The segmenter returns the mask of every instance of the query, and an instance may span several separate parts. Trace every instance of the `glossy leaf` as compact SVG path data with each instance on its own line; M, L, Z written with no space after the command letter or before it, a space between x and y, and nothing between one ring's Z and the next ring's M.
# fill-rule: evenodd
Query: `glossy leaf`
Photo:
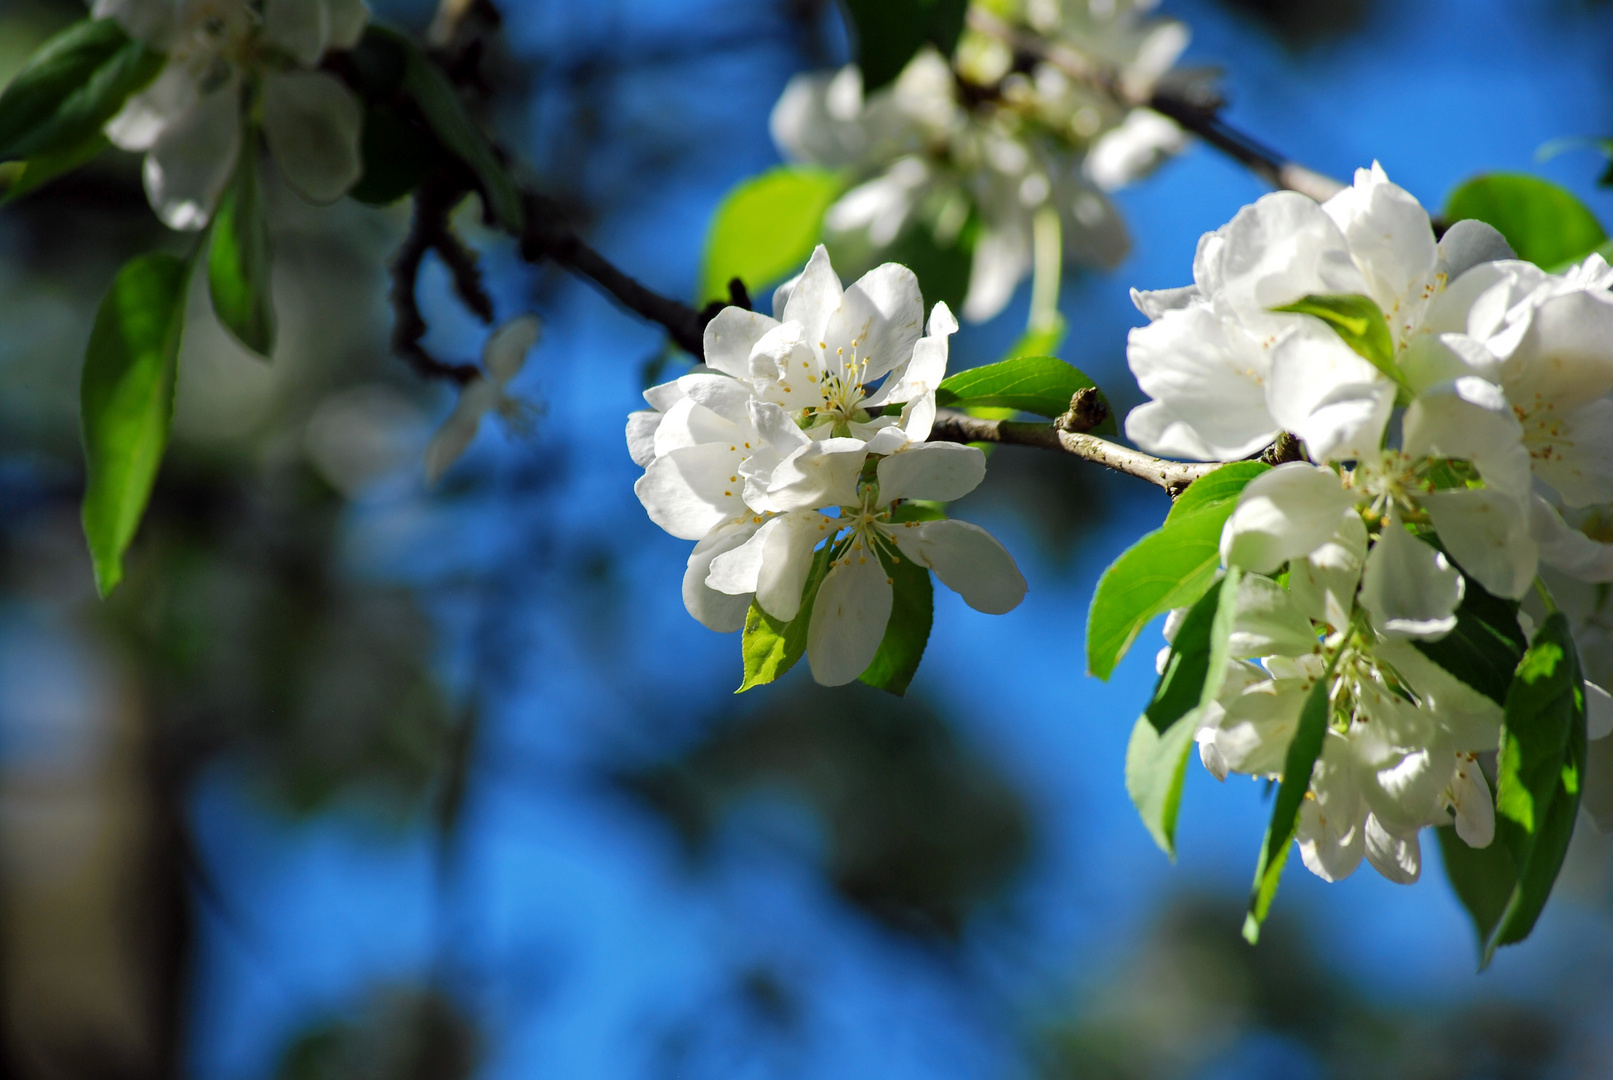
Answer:
M267 359L273 352L276 322L271 293L271 264L267 221L261 199L255 139L246 139L234 175L223 196L211 230L208 265L212 305L219 320L242 345Z
M61 151L36 155L26 160L21 169L12 181L0 203L8 203L22 198L59 177L86 165L111 145L105 136L98 132L77 146Z
M1546 620L1519 664L1507 697L1497 767L1496 800L1496 842L1505 843L1518 875L1502 915L1485 948L1481 966L1487 965L1497 947L1522 941L1530 933L1551 892L1568 847L1578 813L1587 757L1585 692L1578 656L1566 616L1554 611Z
M1482 959L1494 931L1506 909L1517 880L1516 869L1507 844L1498 838L1484 848L1472 848L1457 836L1454 826L1446 825L1437 830L1443 865L1453 891L1473 920L1479 952Z
M900 696L904 694L919 666L931 631L933 619L933 588L929 570L907 559L893 563L890 555L881 551L880 557L893 588L893 606L886 630L874 659L860 677L860 681Z
M1396 382L1404 380L1394 360L1395 348L1384 313L1370 297L1356 294L1310 295L1292 304L1272 309L1276 311L1310 315L1327 323L1350 348Z
M122 108L129 96L153 81L166 59L135 42L112 19L86 19L74 24L44 43L0 95L0 160L53 156L69 153L83 146Z
M1495 173L1482 175L1463 183L1449 196L1443 216L1448 223L1470 218L1488 223L1501 232L1518 256L1549 270L1584 257L1607 240L1607 234L1593 212L1566 188L1528 174Z
M821 237L824 214L846 188L845 178L836 171L808 166L781 166L744 180L729 192L715 212L707 236L699 300L727 299L729 280L738 277L755 292L800 272Z
M1322 751L1331 707L1328 696L1339 653L1334 653L1323 677L1316 682L1307 695L1285 758L1284 768L1258 861L1249 907L1243 930L1244 937L1252 944L1258 941L1261 926L1268 914L1297 828L1299 810L1309 789L1315 764Z
M123 556L143 516L168 440L185 307L189 265L174 256L159 254L140 257L123 266L99 309L89 340L81 385L81 416L87 468L87 484L81 516L101 596L107 596L123 577Z
M1081 389L1098 389L1091 379L1065 361L1049 356L1024 356L958 372L943 380L937 390L937 404L944 407L1001 407L1055 418L1070 410L1072 396ZM1116 430L1112 409L1108 418L1094 431L1113 434Z
M865 95L893 82L912 57L926 44L935 46L943 56L950 57L962 31L968 0L842 0L855 39L857 60L862 73Z
M1219 546L1222 527L1235 506L1238 493L1254 477L1268 468L1259 462L1237 462L1218 469L1190 485L1177 502L1190 499L1187 510L1175 506L1160 529L1146 535L1111 564L1100 579L1087 618L1087 663L1090 673L1106 680L1144 626L1163 612L1195 603L1209 586L1220 564Z
M818 550L804 586L801 606L796 617L786 623L766 613L754 599L748 612L742 639L744 678L736 693L772 682L789 671L804 653L812 608L818 591L827 573L830 546L826 543Z

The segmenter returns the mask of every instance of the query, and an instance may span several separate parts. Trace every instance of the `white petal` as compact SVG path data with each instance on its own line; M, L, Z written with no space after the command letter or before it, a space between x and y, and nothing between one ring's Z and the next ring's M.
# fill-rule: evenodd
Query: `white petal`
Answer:
M990 614L1003 614L1017 607L1028 588L1011 555L986 531L966 522L947 519L893 526L890 534L904 555L920 565L929 567L943 583L956 592L974 609Z
M654 455L661 456L680 448L711 443L720 443L731 448L737 461L742 455L738 445L743 441L744 432L740 427L686 397L676 401L664 415L654 434Z
M1542 562L1585 582L1613 582L1613 545L1593 540L1578 529L1570 527L1563 519L1558 509L1536 495L1530 503L1530 519L1531 533L1538 545Z
M113 18L133 38L154 51L167 52L173 45L180 23L179 4L172 0L95 0L91 13L94 19Z
M326 48L330 30L329 13L324 0L264 0L263 15L263 34L266 42L288 53L305 68L316 67Z
M1183 309L1204 298L1200 290L1196 285L1168 289L1147 291L1131 288L1130 295L1134 306L1152 321L1161 317L1165 312Z
M1587 738L1591 740L1600 740L1613 732L1613 696L1600 686L1588 681L1585 684L1586 692Z
M651 408L664 413L670 410L673 405L686 396L679 386L679 381L676 379L648 388L643 393L644 398Z
M1371 388L1381 385L1388 389L1388 381L1370 363L1344 344L1335 332L1316 318L1293 316L1271 347L1270 377L1266 389L1267 405L1278 426L1298 433L1308 431L1307 445L1314 458L1343 460L1351 448L1376 449L1388 411Z
M1397 884L1414 884L1420 876L1420 846L1417 832L1412 832L1408 835L1393 835L1375 817L1368 815L1365 828L1365 853L1369 862L1385 878Z
M350 49L358 43L369 20L370 13L364 0L325 0L328 16L327 49Z
M232 79L223 86L201 98L190 111L166 126L146 157L143 170L144 185L150 202L166 226L178 230L197 230L206 226L234 169L241 143L240 95L237 83Z
M819 244L789 295L781 321L801 323L808 341L821 340L830 317L839 307L843 293L843 288L831 265L827 249Z
M315 204L328 204L342 197L362 175L360 144L363 109L357 97L334 76L324 71L305 72L297 71L265 74L263 82L264 133L276 165L294 191Z
M749 405L754 400L749 384L723 374L697 371L678 379L679 388L691 402L708 410L732 424L743 426L750 422Z
M1601 398L1563 413L1539 411L1529 417L1524 429L1531 451L1536 475L1554 488L1569 507L1581 507L1613 501L1613 400Z
M707 444L676 449L653 460L634 488L652 521L674 536L697 541L721 524L747 516L748 509L743 502L740 484L728 482L738 464L738 455L728 450L727 444Z
M865 399L864 406L869 409L891 402L905 402L918 395L934 391L945 377L948 360L948 337L957 330L958 324L944 303L936 303L929 321L929 333L914 344L910 361L904 366L898 367L881 387Z
M1370 458L1381 449L1383 434L1393 409L1396 394L1394 385L1384 379L1371 383L1349 383L1334 386L1327 394L1309 401L1309 414L1292 417L1285 426L1303 441L1311 458L1320 461L1346 461Z
M824 329L825 360L832 366L844 347L844 359L849 362L854 356L864 362L863 381L871 381L910 361L923 327L924 311L917 278L911 270L894 263L886 263L870 271L844 291L841 301Z
M1266 387L1270 362L1264 347L1239 326L1220 318L1206 305L1196 305L1165 313L1149 325L1131 330L1128 336L1127 360L1143 391L1168 409L1171 419L1148 413L1127 418L1127 434L1139 445L1153 453L1171 453L1178 447L1166 444L1165 433L1172 422L1188 426L1206 453L1192 455L1217 461L1243 457L1269 442L1279 427L1268 409Z
M507 385L521 370L528 354L538 341L541 330L540 320L534 315L527 314L508 321L490 335L482 351L482 364L499 387Z
M1361 605L1372 615L1375 627L1384 635L1438 639L1455 627L1455 611L1464 593L1464 580L1439 551L1408 533L1392 514L1367 556L1360 595Z
M1604 833L1613 832L1613 739L1604 738L1590 743L1587 749L1587 762L1581 806L1589 815L1600 832Z
M1531 518L1527 502L1510 495L1486 489L1436 491L1423 499L1442 542L1460 567L1494 595L1516 599L1526 594L1537 573L1539 549L1531 534Z
M763 335L779 325L778 321L758 312L748 311L738 307L725 307L705 327L703 341L703 351L706 364L713 370L742 379L750 376L749 359L751 351Z
M1360 514L1352 507L1341 514L1339 527L1331 539L1305 557L1291 560L1289 586L1296 605L1307 617L1341 630L1347 625L1363 570L1369 535Z
M1533 310L1520 341L1503 366L1503 382L1515 403L1527 408L1535 401L1555 402L1558 409L1576 407L1613 391L1613 296L1605 292L1574 291L1548 298Z
M1193 420L1184 419L1163 402L1147 402L1133 409L1126 417L1124 428L1127 438L1150 452L1167 457L1204 461L1220 460L1224 456L1201 437L1196 424L1203 416L1195 416ZM1274 426L1269 434L1261 434L1252 450L1270 441L1277 431Z
M1167 158L1181 151L1186 145L1186 136L1173 121L1149 109L1139 108L1130 111L1122 124L1105 133L1090 147L1084 166L1092 182L1102 191L1112 192L1149 173Z
M1390 181L1376 162L1371 169L1358 169L1353 186L1330 198L1322 207L1342 230L1351 253L1366 282L1368 294L1386 311L1393 311L1398 301L1414 297L1435 273L1438 254L1428 215L1412 195Z
M890 505L894 500L915 498L943 502L953 501L975 489L984 478L986 469L985 455L977 448L956 443L937 442L913 444L880 460L877 466L881 506Z
M1300 610L1287 590L1271 579L1257 574L1245 575L1239 584L1236 617L1229 641L1229 655L1241 658L1267 657L1273 655L1296 656L1311 653L1319 643L1308 619Z
M716 591L706 584L712 561L717 557L746 542L757 527L749 518L742 522L722 526L699 542L689 558L682 585L683 600L690 615L710 629L724 633L742 629L752 600L749 595L732 595Z
M178 122L194 108L201 98L201 88L187 65L180 63L168 63L149 86L129 98L121 109L107 124L104 130L108 140L121 149L133 152L143 152L152 148L168 125Z
M663 419L663 414L652 410L639 410L629 414L626 431L626 436L630 455L635 464L641 467L647 466L654 458L655 434Z
M1406 411L1403 424L1403 452L1413 457L1447 457L1470 460L1478 467L1488 487L1521 496L1530 487L1529 454L1522 444L1522 431L1505 397L1494 384L1472 375L1437 384L1421 393Z
M1214 738L1217 753L1226 766L1233 771L1259 776L1280 775L1285 766L1287 750L1297 727L1298 717L1313 679L1279 678L1253 684L1226 702L1224 716Z
M1470 754L1459 754L1450 789L1450 801L1455 814L1455 828L1459 837L1472 848L1487 848L1494 838L1494 807L1490 790L1474 756Z
M1364 293L1368 290L1339 228L1315 201L1292 192L1275 192L1242 209L1225 228L1218 255L1220 290L1229 304L1248 322L1270 317L1270 309L1295 302L1308 294ZM1300 317L1290 316L1283 321L1292 322Z
M1323 750L1314 769L1309 798L1302 802L1295 835L1303 862L1312 873L1326 881L1335 882L1348 877L1358 866L1364 854L1365 810L1350 772L1344 737L1330 729L1326 735Z
M1484 263L1505 260L1515 260L1517 256L1503 236L1493 226L1475 219L1464 219L1451 224L1437 244L1440 270L1445 273L1448 281L1454 281L1470 269Z
M857 480L867 455L863 441L847 438L831 438L809 444L785 459L774 471L767 493L778 510L805 510L834 505L849 505L857 502Z
M840 685L854 681L866 669L877 652L889 621L894 593L876 554L855 546L829 571L815 598L808 634L807 657L814 679L822 685Z
M783 458L809 445L812 440L790 417L780 405L751 399L746 405L748 420L768 445Z
M1019 282L1031 267L1030 244L1027 231L986 228L978 238L973 252L968 289L961 310L963 317L973 323L991 319L1006 306Z
M433 484L459 459L477 434L481 420L496 400L496 390L484 379L479 378L461 388L455 407L428 444L424 457L425 470L428 483Z
M762 528L769 533L756 591L758 603L774 618L785 620L793 619L799 611L805 584L811 569L815 545L830 537L834 522L814 513L793 513L775 518Z
M1289 462L1251 480L1240 495L1238 505L1224 527L1220 544L1223 562L1261 573L1270 573L1292 558L1308 555L1330 540L1338 528L1341 512L1354 505L1353 496L1343 488L1338 476L1331 469L1302 462Z

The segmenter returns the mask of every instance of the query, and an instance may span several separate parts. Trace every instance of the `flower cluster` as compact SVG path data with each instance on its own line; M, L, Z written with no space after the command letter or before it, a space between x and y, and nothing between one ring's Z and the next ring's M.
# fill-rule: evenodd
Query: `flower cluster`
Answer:
M146 153L142 177L151 204L166 225L177 230L203 229L211 218L252 130L260 124L273 158L290 186L313 203L335 202L357 182L362 170L360 152L361 102L334 75L317 69L327 50L351 48L359 39L369 18L362 0L95 0L94 16L115 19L134 39L168 59L154 83L132 98L106 126L107 139L125 150Z
M972 266L962 314L970 320L987 320L1001 310L1033 264L1035 212L1050 207L1061 224L1065 258L1078 263L1114 266L1130 244L1122 220L1105 194L1130 182L1185 145L1177 125L1152 110L1128 107L1099 80L1082 82L1046 59L1020 65L1008 42L967 30L950 62L930 48L915 55L892 86L866 96L857 67L792 78L772 113L772 132L782 152L794 160L852 170L861 182L831 207L824 224L831 243L872 263L914 229L926 229L942 248L954 248L972 220ZM1149 0L1034 0L1015 13L1023 27L1096 71L1113 72L1129 100L1142 100L1185 48L1188 32L1175 21L1145 19Z
M1409 883L1420 873L1419 829L1449 822L1472 847L1491 842L1494 809L1478 755L1497 750L1502 708L1434 662L1422 647L1451 634L1466 596L1483 592L1516 610L1544 566L1576 606L1580 641L1593 683L1613 676L1594 583L1613 581L1613 545L1606 526L1613 495L1613 272L1598 255L1559 275L1516 260L1498 232L1474 221L1457 222L1437 244L1426 212L1376 165L1323 205L1291 192L1267 195L1199 242L1191 287L1133 295L1151 322L1130 335L1128 362L1151 401L1129 414L1126 433L1150 451L1200 459L1238 459L1286 430L1301 437L1308 457L1262 473L1244 488L1221 536L1222 563L1248 573L1240 583L1226 682L1196 731L1202 760L1212 772L1280 776L1306 694L1326 676L1330 722L1296 834L1306 866L1329 881L1348 875L1364 856L1387 878ZM1370 297L1390 331L1381 355L1371 358L1320 318L1279 310L1311 297ZM1613 703L1596 685L1587 684L1589 735L1597 739L1613 727ZM1525 604L1522 632L1534 625Z
M775 293L773 317L731 306L716 316L705 330L706 369L645 391L651 409L631 414L627 428L628 449L645 472L634 488L652 520L677 538L697 541L682 586L689 613L714 631L741 629L753 603L773 619L788 622L799 615L816 565L825 566L807 626L807 656L815 679L830 686L850 682L864 672L878 650L892 612L893 590L888 566L905 559L927 568L978 610L1002 614L1018 605L1027 587L1012 559L995 539L974 525L942 518L921 521L902 512L907 500L950 501L970 492L984 477L985 456L973 446L926 442L936 413L935 390L945 374L949 336L958 326L945 304L935 304L924 333L922 296L911 270L886 263L844 288L820 246L801 275Z

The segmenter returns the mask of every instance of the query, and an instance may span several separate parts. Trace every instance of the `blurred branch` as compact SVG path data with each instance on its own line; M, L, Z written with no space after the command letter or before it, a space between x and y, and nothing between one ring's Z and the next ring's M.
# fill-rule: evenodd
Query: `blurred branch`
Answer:
M1017 52L1048 63L1073 78L1094 87L1128 107L1147 107L1165 116L1255 173L1274 187L1295 191L1322 202L1347 185L1293 162L1220 119L1220 104L1194 101L1177 90L1158 86L1141 95L1127 88L1121 73L1111 66L1100 64L1074 49L1020 29L977 5L969 6L966 25L977 32L1002 40Z
M1070 430L1069 414L1060 420L1062 425L983 419L943 408L938 414L930 435L931 441L980 442L1037 447L1065 452L1097 463L1115 471L1143 479L1162 487L1174 498L1192 482L1219 467L1220 463L1181 463L1154 457L1081 431Z
M419 308L417 294L418 278L425 256L435 249L453 277L455 290L464 304L486 322L492 321L492 302L483 289L475 255L451 232L450 213L470 190L446 170L423 182L413 197L413 216L408 234L393 259L390 270L392 282L388 298L395 314L391 343L393 351L425 379L446 379L463 387L481 375L477 365L448 363L434 356L422 343L429 328Z

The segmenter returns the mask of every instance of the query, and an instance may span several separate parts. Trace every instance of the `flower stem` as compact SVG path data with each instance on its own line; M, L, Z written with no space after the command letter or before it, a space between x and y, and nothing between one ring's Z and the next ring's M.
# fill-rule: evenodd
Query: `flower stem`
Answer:
M1033 251L1034 261L1031 303L1026 329L1032 333L1050 330L1058 325L1060 318L1058 307L1062 266L1062 229L1058 208L1050 202L1037 210L1033 218Z

